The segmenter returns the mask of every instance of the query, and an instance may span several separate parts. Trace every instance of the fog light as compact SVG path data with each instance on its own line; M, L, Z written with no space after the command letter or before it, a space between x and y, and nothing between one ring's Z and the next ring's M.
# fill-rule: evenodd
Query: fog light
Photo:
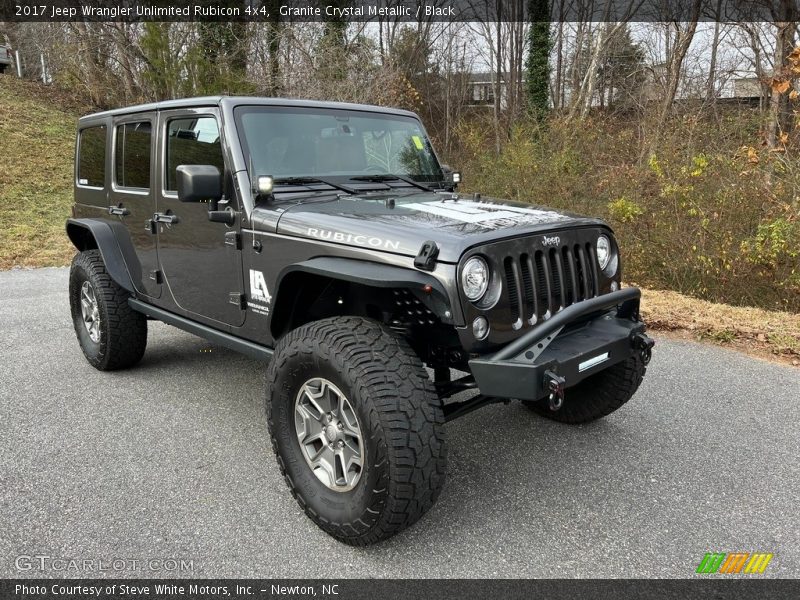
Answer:
M616 281L612 281L610 286L610 290L613 292L617 291L619 289L619 285Z
M475 338L479 340L483 340L488 335L489 329L489 325L487 319L482 316L478 316L473 322L473 331Z
M257 176L257 190L258 194L263 195L268 195L272 193L274 185L274 181L273 177L269 176Z

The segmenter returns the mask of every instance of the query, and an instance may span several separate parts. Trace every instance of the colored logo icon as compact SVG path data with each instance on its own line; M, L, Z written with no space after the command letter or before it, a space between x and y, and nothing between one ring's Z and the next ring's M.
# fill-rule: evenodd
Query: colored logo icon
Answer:
M706 553L704 557L696 569L696 573L703 574L721 573L722 574L763 574L774 555L771 553L752 553L740 552L738 553Z

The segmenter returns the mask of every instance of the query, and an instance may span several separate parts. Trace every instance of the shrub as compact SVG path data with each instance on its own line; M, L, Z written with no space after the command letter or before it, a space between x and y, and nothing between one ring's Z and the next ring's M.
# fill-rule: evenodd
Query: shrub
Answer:
M514 124L500 152L496 152L492 124L485 115L462 122L456 131L459 154L447 158L466 174L464 190L560 208L604 218L613 227L623 249L625 279L650 287L671 289L713 301L800 312L800 171L790 153L771 153L754 147L760 124L758 111L747 108L724 108L716 118L676 117L661 134L656 145L647 137L646 118L636 120L598 115L578 124L554 116L545 123L525 119Z

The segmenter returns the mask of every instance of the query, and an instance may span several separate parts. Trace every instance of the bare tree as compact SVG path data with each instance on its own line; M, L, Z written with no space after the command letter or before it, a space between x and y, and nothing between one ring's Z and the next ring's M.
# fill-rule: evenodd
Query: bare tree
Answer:
M689 22L683 24L673 23L675 35L674 44L666 61L666 87L665 94L660 107L658 121L658 129L660 129L666 121L675 99L681 77L684 60L694 37L700 15L702 0L693 0Z
M796 36L798 12L792 0L781 0L780 5L773 14L776 19L774 24L775 30L775 40L773 64L773 75L771 85L772 90L770 99L769 120L767 126L767 143L769 148L774 149L782 142L782 136L788 135L792 127L792 121L786 92L789 88L795 75L786 66L786 60L794 45Z

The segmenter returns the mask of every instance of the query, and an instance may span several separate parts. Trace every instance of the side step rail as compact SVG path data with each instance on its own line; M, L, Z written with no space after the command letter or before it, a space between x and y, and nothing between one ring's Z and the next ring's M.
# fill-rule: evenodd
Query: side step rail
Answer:
M273 349L245 340L238 338L231 334L223 332L174 314L170 312L153 306L133 298L129 298L128 303L131 308L152 318L166 323L222 346L239 352L257 360L270 361L274 353Z

